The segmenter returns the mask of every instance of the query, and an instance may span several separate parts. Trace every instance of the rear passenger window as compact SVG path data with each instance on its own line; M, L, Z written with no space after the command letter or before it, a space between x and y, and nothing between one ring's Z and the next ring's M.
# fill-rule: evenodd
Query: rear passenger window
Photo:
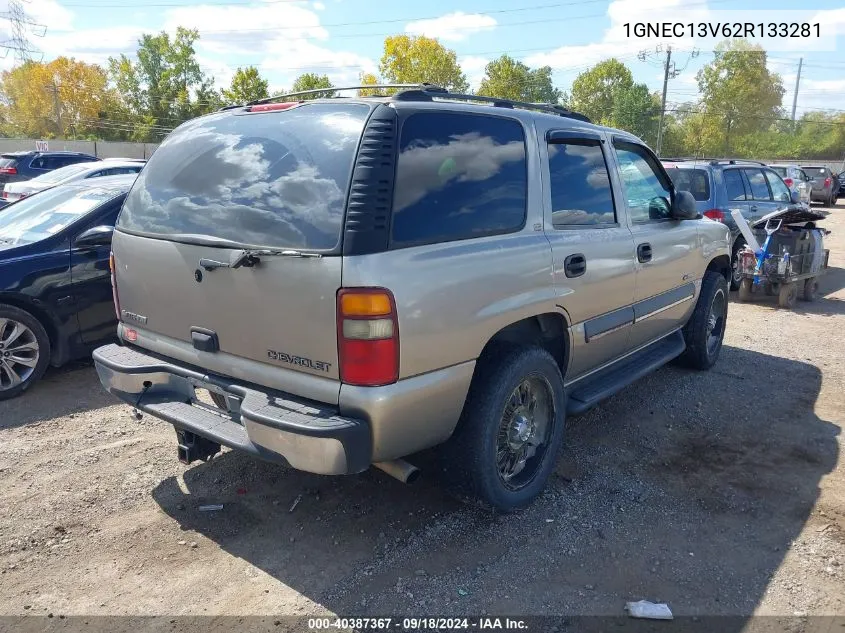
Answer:
M755 200L770 201L771 199L771 195L762 170L758 169L745 169L744 172L748 179L751 189L751 198Z
M552 214L552 220L555 227L612 224L616 222L614 205L607 166L599 141L579 140L565 143L548 144Z
M730 201L742 201L746 200L746 194L745 187L742 176L739 170L735 169L730 169L723 172L726 190L727 198Z
M524 226L526 212L527 176L525 140L522 126L518 121L497 117L437 112L412 114L404 123L401 135L395 185L392 227L392 245L397 246L442 242L516 231Z
M764 173L773 194L775 200L779 201L790 202L790 192L786 185L778 175L771 171L766 170Z

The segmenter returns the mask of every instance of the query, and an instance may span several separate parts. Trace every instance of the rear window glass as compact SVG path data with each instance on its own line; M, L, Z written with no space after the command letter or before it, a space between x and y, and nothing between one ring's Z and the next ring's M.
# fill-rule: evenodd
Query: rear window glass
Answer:
M32 179L33 182L44 183L55 183L70 178L87 170L91 167L86 164L75 164L56 169L52 171Z
M0 248L31 243L44 239L61 231L71 224L85 217L91 212L121 194L113 189L88 188L84 189L65 185L50 189L19 201L8 207L0 216Z
M666 170L674 184L677 191L687 191L692 194L695 200L701 202L710 200L710 188L709 175L706 170L698 169L680 169L676 168Z
M829 173L828 169L825 167L803 167L804 170L810 178L821 177L827 177Z
M552 210L552 222L556 226L611 224L616 222L614 205L608 171L603 153L598 141L593 142L584 140L576 143L548 144Z
M783 178L787 178L787 168L785 167L775 166L771 166L770 169L771 169Z
M0 168L16 167L18 160L17 158L4 157L0 157Z
M338 104L316 103L265 114L218 113L186 123L171 134L155 152L131 190L118 221L119 228L164 237L204 236L232 241L242 245L329 250L338 244L353 161L370 108L363 104Z
M518 230L524 225L526 211L527 179L525 140L522 125L515 120L498 117L441 112L412 114L405 122L402 129L395 187L392 228L392 245L397 246L457 240Z

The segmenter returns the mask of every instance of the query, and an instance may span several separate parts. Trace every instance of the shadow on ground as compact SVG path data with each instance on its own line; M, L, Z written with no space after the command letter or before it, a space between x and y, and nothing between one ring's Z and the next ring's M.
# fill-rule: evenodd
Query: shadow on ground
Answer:
M0 429L11 428L45 420L96 409L117 404L117 400L102 388L94 370L93 362L89 359L69 363L59 368L49 367L44 377L21 395L13 399L0 402Z
M233 556L239 557L332 611L345 614L453 614L622 615L625 600L668 601L676 615L738 615L719 624L722 631L742 631L792 543L810 517L822 477L836 465L838 427L818 418L814 412L822 375L814 366L726 346L719 364L706 375L669 366L637 383L584 416L570 421L566 448L546 493L526 511L500 518L454 500L439 486L449 473L427 471L419 485L406 487L375 470L351 477L324 478L292 471L229 452L184 473L185 493L174 477L163 482L152 492L161 509L187 529L204 534ZM199 505L222 502L220 512L199 512ZM430 455L423 455L422 464L436 464Z

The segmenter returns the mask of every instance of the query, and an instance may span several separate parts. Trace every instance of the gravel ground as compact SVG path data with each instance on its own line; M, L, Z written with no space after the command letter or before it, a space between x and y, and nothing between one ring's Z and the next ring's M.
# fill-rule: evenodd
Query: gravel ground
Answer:
M376 470L349 477L326 478L288 470L228 452L208 463L185 468L177 462L173 428L148 416L139 421L102 391L90 363L54 371L22 398L0 404L0 614L124 615L377 614L421 615L471 613L621 615L626 600L666 601L676 615L845 615L845 472L839 458L845 412L845 337L845 204L826 221L832 268L822 282L820 300L783 312L771 298L730 306L729 327L721 360L708 374L667 367L633 385L584 416L570 420L565 450L545 495L524 512L499 518L461 503L442 491L432 455L418 456L427 477L407 488ZM222 502L221 511L200 512L199 505Z

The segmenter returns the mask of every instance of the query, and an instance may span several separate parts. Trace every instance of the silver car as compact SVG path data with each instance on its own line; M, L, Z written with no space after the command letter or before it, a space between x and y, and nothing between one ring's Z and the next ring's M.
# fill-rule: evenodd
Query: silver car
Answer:
M810 205L811 199L812 182L810 178L800 166L793 164L771 164L767 166L777 173L791 191L798 191L800 202Z
M212 458L222 445L317 474L350 474L376 466L406 482L417 472L403 457L439 444L447 456L455 484L501 512L525 506L542 491L562 447L565 415L580 413L677 356L693 368L708 369L718 358L726 325L731 234L725 225L700 217L690 193L676 190L654 153L632 134L591 124L585 117L562 108L450 93L428 85L401 89L393 96L258 103L230 108L183 124L162 143L134 184L120 215L113 240L113 275L122 344L99 348L93 357L103 386L125 402L176 427L178 457L185 462Z
M58 185L92 178L139 173L144 165L144 161L132 160L120 160L110 159L106 161L102 161L74 164L59 168L27 181L8 183L3 186L2 195L3 202L10 203Z

